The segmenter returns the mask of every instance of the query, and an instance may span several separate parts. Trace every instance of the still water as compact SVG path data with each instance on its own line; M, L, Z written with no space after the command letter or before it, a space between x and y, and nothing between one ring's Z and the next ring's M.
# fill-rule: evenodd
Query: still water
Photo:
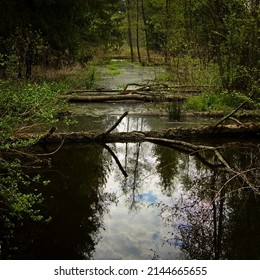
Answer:
M222 155L236 173L210 167L210 163L214 163L214 156L204 153L204 161L195 155L149 143L117 143L106 146L92 145L64 146L51 157L51 166L40 169L40 174L51 182L48 186L34 191L43 193L45 201L42 213L52 218L50 222L34 224L26 224L1 246L1 257L15 259L168 259L260 259L260 197L251 190L259 187L259 147L254 143L238 143L221 150ZM109 150L113 151L128 176L124 175Z

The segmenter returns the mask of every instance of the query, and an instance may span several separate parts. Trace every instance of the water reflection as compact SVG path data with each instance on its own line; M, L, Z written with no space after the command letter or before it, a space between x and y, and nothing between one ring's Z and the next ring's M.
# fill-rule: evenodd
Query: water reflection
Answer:
M113 166L110 175L108 179L107 190L116 194L118 201L117 205L113 205L105 216L104 221L105 230L101 232L102 240L97 246L94 256L95 259L151 259L153 255L153 251L159 251L164 258L168 258L169 246L162 246L165 236L170 228L163 224L163 220L160 217L160 211L151 205L160 201L169 201L171 200L160 191L160 177L156 171L157 160L152 151L152 145L147 143L128 144L116 144L111 147L117 154L128 175L128 178L123 178L122 173L116 165ZM181 252L176 247L174 255L181 257Z
M61 122L58 128L61 131L73 131L105 130L115 122L123 113L127 111L129 112L128 116L124 118L117 130L120 131L127 131L136 130L137 124L142 122L142 131L148 131L152 130L159 131L165 129L177 127L199 127L211 124L216 121L214 119L196 118L183 115L180 113L179 120L174 119L171 112L173 104L168 102L162 103L136 103L128 102L124 103L96 103L93 108L93 104L70 104L70 110L72 114L71 119L77 122L71 126L67 126Z
M114 200L113 194L105 194L103 187L106 182L106 174L108 170L103 162L103 158L102 149L98 147L90 147L86 150L79 147L74 149L63 147L52 159L52 167L40 172L45 178L51 180L51 184L43 189L38 191L43 192L45 200L43 213L52 217L51 222L44 224L25 224L18 229L13 237L8 240L9 244L2 254L4 258L27 259L81 259L90 258L93 251L98 241L97 234L102 226L102 215L107 209L108 203Z
M195 155L147 143L117 143L108 145L117 157L128 176L125 177L109 151L101 146L93 145L72 147L66 145L53 156L51 167L40 170L43 177L51 180L51 184L40 191L44 193L45 201L43 212L52 217L52 221L44 224L25 224L10 236L1 240L1 257L15 259L150 259L154 258L173 259L260 259L260 225L259 218L260 210L259 195L254 194L252 187L257 190L259 182L259 153L257 145L229 147L221 152L235 174L223 168L209 168L217 164L216 159L210 155L204 155L204 163ZM137 121L136 128L142 128L142 121ZM211 165L205 165L205 161L209 161Z
M230 165L231 170L222 171L208 168L196 159L186 161L183 168L187 171L181 175L182 188L180 197L173 200L171 205L157 205L162 211L162 216L168 224L171 224L175 231L170 232L166 241L170 244L178 244L187 257L193 259L260 259L260 221L258 217L260 213L259 180L259 153L257 145L253 149L237 148L229 148L222 152L226 160Z

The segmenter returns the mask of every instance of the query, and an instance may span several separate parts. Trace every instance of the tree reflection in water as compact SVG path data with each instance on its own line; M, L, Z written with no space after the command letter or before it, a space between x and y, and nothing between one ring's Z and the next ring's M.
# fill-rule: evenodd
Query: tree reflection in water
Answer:
M167 224L172 224L174 230L170 232L166 239L166 243L178 246L186 253L188 258L193 259L260 259L260 192L259 183L260 179L259 168L259 151L257 145L249 145L249 147L229 147L220 150L223 157L230 167L209 168L209 166L217 166L216 158L212 158L205 156L204 160L208 161L207 167L201 163L200 158L188 156L186 160L179 164L179 169L183 168L188 171L182 175L182 189L180 197L174 200L172 205L166 205L160 202L157 206L161 208L162 217ZM176 174L176 166L172 173ZM165 176L162 172L161 177Z
M203 151L199 154L178 148L172 149L149 143L119 143L108 145L117 156L129 177L125 178L109 152L99 145L63 147L52 158L52 167L38 170L45 179L51 180L51 184L41 190L45 199L43 213L52 217L51 222L34 224L27 222L10 235L0 239L1 248L0 257L4 259L98 259L110 258L137 259L157 258L224 259L260 259L260 205L258 188L259 180L259 153L257 145L230 145L219 150L228 167L220 162L212 151ZM160 246L165 235L165 246Z
M108 167L104 162L109 162L109 159L104 161L103 148L95 146L78 147L72 149L64 147L52 157L52 167L45 170L40 170L42 176L51 181L50 185L40 190L43 194L44 198L44 207L41 212L53 219L48 223L33 223L29 222L21 226L16 228L12 235L6 236L0 240L2 244L0 253L0 257L4 259L90 259L98 242L98 232L102 228L103 222L102 217L107 210L110 203L115 202L115 196L111 193L105 193L103 187L106 180L106 175Z

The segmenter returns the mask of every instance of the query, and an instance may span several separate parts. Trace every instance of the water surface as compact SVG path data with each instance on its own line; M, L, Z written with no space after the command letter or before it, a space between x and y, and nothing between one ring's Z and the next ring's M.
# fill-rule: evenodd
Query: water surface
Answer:
M260 259L260 223L259 218L260 210L259 195L256 195L242 178L231 173L209 168L193 155L148 143L133 143L121 144L109 144L129 176L125 177L107 149L98 145L65 146L52 157L52 166L41 170L41 175L50 180L50 184L41 190L45 199L43 213L52 217L51 223L25 224L12 238L2 242L1 257L15 259L162 259ZM256 187L259 182L259 174L255 168L259 162L257 145L253 144L248 147L243 145L223 150L222 154L231 165L239 170L251 169L246 174L251 185Z

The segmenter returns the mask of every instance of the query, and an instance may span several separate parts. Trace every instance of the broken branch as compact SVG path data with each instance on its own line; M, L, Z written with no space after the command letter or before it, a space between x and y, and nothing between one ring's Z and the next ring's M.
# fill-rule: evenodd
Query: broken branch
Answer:
M107 135L112 131L118 126L125 116L127 116L128 112L127 110L116 122L113 126L102 134L100 135L103 137Z

